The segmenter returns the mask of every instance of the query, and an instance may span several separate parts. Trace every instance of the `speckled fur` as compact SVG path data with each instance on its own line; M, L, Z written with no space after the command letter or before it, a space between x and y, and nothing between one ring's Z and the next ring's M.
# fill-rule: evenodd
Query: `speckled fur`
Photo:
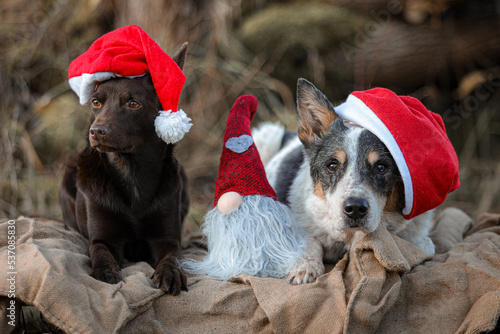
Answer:
M429 211L411 220L404 219L402 213L404 202L401 177L392 157L383 143L370 132L354 124L346 123L336 115L333 107L324 95L310 83L304 80L299 80L297 97L299 119L298 136L289 142L268 161L265 167L270 183L276 191L279 200L289 205L297 221L308 233L307 259L296 264L289 275L289 281L294 284L313 282L319 276L324 273L323 261L334 263L341 259L353 241L352 237L356 231L372 232L382 226L430 254L434 254L434 246L427 236L431 223L433 212ZM344 211L344 204L348 197L363 198L368 204L368 212L361 218L351 219ZM275 142L281 142L280 135L284 133L283 128L274 124L276 137L270 136L271 129L266 125L267 138L275 138ZM276 144L254 136L255 141L261 144L257 146L260 151L267 144L276 148ZM383 165L384 173L377 173L379 165ZM333 162L337 168L334 172L329 169Z

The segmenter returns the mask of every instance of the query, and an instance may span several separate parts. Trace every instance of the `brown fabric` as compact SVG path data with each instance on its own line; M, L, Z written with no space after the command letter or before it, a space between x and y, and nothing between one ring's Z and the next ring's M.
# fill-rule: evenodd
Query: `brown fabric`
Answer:
M86 240L74 231L66 230L62 224L54 221L21 217L16 219L17 253L16 297L38 308L47 319L67 332L83 333L335 333L478 333L494 329L500 315L500 215L482 216L462 240L470 220L461 210L447 209L437 216L433 237L447 252L430 257L411 244L382 229L370 235L357 234L351 251L327 273L311 284L292 286L283 280L246 276L227 283L196 277L189 277L189 292L176 296L165 295L153 287L149 278L154 269L142 262L123 266L124 281L114 286L99 282L89 277L90 267ZM13 329L5 323L7 298L0 298L0 333L7 333ZM8 288L6 270L0 270L0 296L6 296ZM6 242L3 237L0 241L1 269L6 262ZM7 235L7 222L0 224L0 235ZM189 256L200 257L199 249L185 251Z
M443 254L447 252L458 243L462 241L466 232L470 230L474 223L471 218L466 215L463 211L455 208L449 208L444 210L436 216L436 221L440 223L433 228L431 237L435 245L436 250L436 254Z

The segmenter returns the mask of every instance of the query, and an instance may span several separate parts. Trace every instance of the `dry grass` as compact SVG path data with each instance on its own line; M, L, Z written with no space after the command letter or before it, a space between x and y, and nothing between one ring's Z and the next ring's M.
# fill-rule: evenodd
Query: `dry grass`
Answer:
M167 1L155 0L155 6L137 7L138 1L113 2L109 0L95 0L79 2L75 0L56 0L36 2L8 0L0 4L0 40L5 47L0 53L0 87L2 94L0 101L0 217L16 217L20 215L40 215L61 219L61 214L57 202L57 193L66 156L84 145L87 108L78 105L76 97L67 84L66 72L71 60L80 54L98 37L116 26L133 23L139 23L171 54L185 41L189 42L187 63L184 68L188 78L179 104L193 120L194 127L177 147L177 155L186 168L190 181L192 204L187 230L196 229L206 211L211 207L227 113L235 99L242 94L252 94L258 97L260 104L255 124L265 120L280 121L291 129L295 127L293 89L271 75L274 66L261 57L252 55L241 43L233 32L245 14L266 3L262 1L245 2L235 1ZM498 111L493 104L484 103L482 111L464 122L473 126L462 136L466 139L464 147L458 149L462 167L462 189L451 196L446 204L459 206L471 214L489 210L499 210L500 166L497 159L490 156L495 149L486 150L487 142L484 131L498 135ZM477 154L480 146L486 153Z
M83 2L69 1L48 1L37 8L13 1L2 4L1 13L7 16L16 14L16 25L2 25L2 35L10 38L7 50L0 55L2 66L0 74L2 87L0 140L2 158L0 162L0 217L15 217L19 215L41 215L59 219L61 215L57 202L57 193L66 156L84 146L86 121L88 114L87 107L78 105L76 97L67 84L66 72L70 61L86 49L92 41L111 28L115 19L118 25L139 23L171 54L185 41L190 42L185 70L187 78L180 105L193 120L194 127L177 148L177 155L186 168L190 181L192 205L190 222L199 225L204 214L210 208L213 197L213 186L216 177L226 117L234 99L243 94L253 94L259 98L260 106L256 121L273 119L292 125L294 112L284 112L285 107L294 108L293 95L290 89L263 71L263 61L253 57L229 32L228 27L240 8L238 2L208 1L204 8L197 2L172 2L170 10L163 9L172 16L163 18L164 22L172 22L172 29L152 25L148 15L158 11L157 7L135 9L136 1L123 2L115 8L109 0ZM22 26L35 22L29 31ZM184 18L189 21L183 25L178 21ZM91 30L83 27L87 25L95 24ZM87 24L83 19L94 17ZM168 2L157 2L160 6Z
M0 55L0 87L2 94L0 101L0 153L0 217L13 217L32 214L60 217L57 201L57 191L61 167L68 151L74 150L78 145L75 132L81 133L81 117L72 117L80 107L66 99L69 88L66 82L66 71L70 60L98 35L109 29L104 23L110 10L104 10L100 2L91 4L79 2L70 3L66 1L47 1L34 3L26 1L3 1L0 8L1 23L0 28L0 40L4 46ZM70 20L71 17L78 18L77 14L89 17L86 21L80 19ZM103 15L99 17L88 15L95 11L100 11ZM87 23L91 28L85 30Z

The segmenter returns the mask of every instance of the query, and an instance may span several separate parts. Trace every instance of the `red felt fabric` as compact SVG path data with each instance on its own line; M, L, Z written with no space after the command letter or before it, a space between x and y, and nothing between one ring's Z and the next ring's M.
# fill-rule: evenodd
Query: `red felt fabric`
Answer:
M410 172L413 186L413 207L411 213L404 218L410 219L438 206L445 200L447 194L455 190L460 186L458 158L454 149L447 136L444 124L441 116L426 109L420 101L412 97L406 96L399 96L387 89L381 88L375 88L365 91L358 91L351 93L364 102L388 128L401 150Z
M182 88L185 81L185 75L175 62L162 50L154 40L137 25L129 25L113 31L102 36L93 43L88 50L73 61L70 65L68 73L70 78L78 77L85 73L112 72L120 76L129 77L139 76L150 73L156 91L164 110L178 111L178 104Z
M263 195L277 200L275 192L268 182L265 171L255 144L253 144L244 152L240 153L236 153L227 148L225 144L231 138L247 135L251 136L250 124L255 115L258 105L258 100L254 97L250 95L245 95L238 98L234 103L228 117L226 127L224 138L224 144L220 162L218 176L215 187L215 196L213 206L215 207L221 195L227 192L233 191L238 193L243 196L252 195Z

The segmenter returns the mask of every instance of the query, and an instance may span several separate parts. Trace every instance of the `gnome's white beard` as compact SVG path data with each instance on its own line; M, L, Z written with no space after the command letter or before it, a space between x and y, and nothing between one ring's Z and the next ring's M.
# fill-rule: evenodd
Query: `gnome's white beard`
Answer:
M264 277L283 278L287 276L292 266L304 255L305 243L305 234L295 221L288 207L266 196L251 195L244 197L240 206L235 210L226 214L221 213L217 206L207 213L202 231L208 241L208 253L202 262L183 260L182 265L183 269L192 273L204 273L206 276L224 281L242 274Z

